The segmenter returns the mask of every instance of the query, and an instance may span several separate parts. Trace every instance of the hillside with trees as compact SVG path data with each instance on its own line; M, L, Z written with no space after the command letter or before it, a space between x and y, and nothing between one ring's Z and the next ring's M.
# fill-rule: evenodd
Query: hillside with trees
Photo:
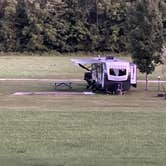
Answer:
M60 52L92 51L100 51L123 52L130 52L130 43L131 45L130 37L131 35L127 25L131 14L130 10L136 9L136 2L141 0L68 0L0 0L0 51L8 52L9 51L19 52L28 51L47 51L54 50ZM146 0L153 4L153 1L158 1L157 9L159 17L162 19L162 26L166 29L166 0Z

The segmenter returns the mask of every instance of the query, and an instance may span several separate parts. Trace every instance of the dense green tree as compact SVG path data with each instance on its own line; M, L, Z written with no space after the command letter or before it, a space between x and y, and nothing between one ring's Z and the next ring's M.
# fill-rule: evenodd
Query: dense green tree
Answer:
M91 49L91 41L92 43L91 35L89 31L87 23L85 18L85 14L82 12L79 2L76 0L65 0L65 12L63 16L63 18L65 21L65 25L66 31L64 36L65 40L66 46L64 51L74 51L87 50L87 51Z
M161 0L160 3L160 10L162 14L162 19L164 31L164 39L166 44L166 0Z
M40 6L40 3L36 1L32 2L29 2L25 0L19 0L19 2L17 6L17 17L16 21L17 33L17 47L19 50L34 51L40 51L47 50L43 40L44 40L43 34L44 28L44 21L47 16L47 14L44 9L43 11Z
M156 0L150 1L152 0L139 0L136 4L136 6L132 7L129 14L128 27L130 31L130 39L132 56L133 60L137 65L140 71L141 72L146 74L146 83L148 74L150 74L155 70L155 66L160 63L161 63L161 51L163 43L163 27L161 17L159 10L158 1ZM146 85L146 90L147 88L147 83Z
M53 1L55 2L49 1L49 4L48 1L41 8L43 12L43 10L45 11L45 15L42 20L43 20L43 30L42 35L43 33L43 38L44 44L48 50L54 50L61 51L63 47L64 49L65 43L63 40L64 40L63 35L64 34L66 30L62 16L64 13L64 3L61 1Z
M16 28L16 32L17 40L16 38L17 44L17 49L18 51L22 51L26 50L26 48L29 38L29 22L28 13L29 11L27 6L27 2L24 0L18 0L18 3L16 7L16 18L15 22Z
M107 51L118 52L129 51L127 46L131 42L127 42L129 35L124 26L128 17L127 11L128 7L131 7L139 12L139 8L136 9L134 4L141 0L69 0L0 0L0 51L44 51L55 50L60 52L87 51ZM166 0L158 0L160 3L160 10L162 14L162 21L165 28L166 29ZM152 5L153 0L148 2ZM166 30L165 31L165 39L166 37Z
M15 43L16 37L15 18L16 8L17 0L5 0L0 2L0 51L15 51L16 49L16 41Z
M113 6L108 7L106 4L103 8L103 13L100 13L99 18L99 24L100 36L100 41L99 45L100 49L104 48L104 50L112 51L115 52L119 52L126 51L126 37L124 33L124 25L126 18L126 9L127 9L123 2L112 5Z

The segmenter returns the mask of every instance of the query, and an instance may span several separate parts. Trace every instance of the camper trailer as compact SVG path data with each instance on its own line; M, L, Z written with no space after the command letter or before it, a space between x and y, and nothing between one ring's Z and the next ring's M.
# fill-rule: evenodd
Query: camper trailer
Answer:
M72 62L86 70L85 74L84 75L84 79L87 83L87 89L91 89L93 91L99 90L110 93L115 94L129 90L131 86L136 87L137 85L137 76L136 65L132 63L125 61L119 59L112 56L109 56L105 57L101 57L84 59L72 59Z

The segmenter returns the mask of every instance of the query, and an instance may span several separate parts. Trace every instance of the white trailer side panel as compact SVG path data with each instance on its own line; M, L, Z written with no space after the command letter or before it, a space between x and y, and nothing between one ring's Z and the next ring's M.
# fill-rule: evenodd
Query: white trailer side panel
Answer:
M137 84L137 68L135 64L131 64L130 66L131 78L131 84Z

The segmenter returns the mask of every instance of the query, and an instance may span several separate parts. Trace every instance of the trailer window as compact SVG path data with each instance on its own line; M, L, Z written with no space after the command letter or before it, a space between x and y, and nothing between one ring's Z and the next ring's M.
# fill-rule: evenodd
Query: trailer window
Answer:
M120 69L119 72L119 76L125 76L126 74L126 69Z
M126 74L126 69L113 69L111 68L109 72L110 75L115 76L125 76Z

